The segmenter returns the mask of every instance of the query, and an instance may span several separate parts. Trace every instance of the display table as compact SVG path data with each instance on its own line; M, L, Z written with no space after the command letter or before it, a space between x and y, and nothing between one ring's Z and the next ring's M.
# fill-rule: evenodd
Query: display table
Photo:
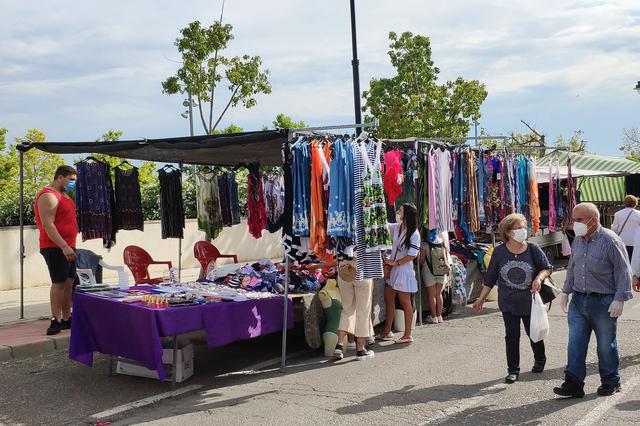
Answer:
M209 347L220 347L236 341L249 339L263 335L283 331L283 305L284 297L279 297L233 302L221 302L199 305L163 308L150 308L141 303L124 303L114 299L105 298L86 293L75 293L73 303L73 318L70 341L69 358L89 366L93 366L93 353L97 351L108 355L135 360L149 369L157 371L161 381L166 377L162 361L161 337L174 337L175 343L179 334L205 329ZM288 328L293 328L293 311L289 299L288 320Z

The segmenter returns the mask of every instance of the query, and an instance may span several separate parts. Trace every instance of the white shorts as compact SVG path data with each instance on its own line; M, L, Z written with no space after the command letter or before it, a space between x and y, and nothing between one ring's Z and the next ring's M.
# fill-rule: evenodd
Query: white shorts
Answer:
M428 288L436 285L437 284L441 284L446 285L448 282L448 275L440 276L434 276L428 266L425 261L425 263L421 265L421 269L420 269L422 281L424 286Z

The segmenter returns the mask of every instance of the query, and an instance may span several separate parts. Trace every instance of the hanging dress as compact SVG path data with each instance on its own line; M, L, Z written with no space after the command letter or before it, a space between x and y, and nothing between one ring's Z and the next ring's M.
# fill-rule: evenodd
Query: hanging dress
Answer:
M549 163L549 175L548 198L549 199L548 214L549 218L548 223L548 227L550 232L556 232L556 218L555 195L555 184L554 177L552 169L552 160Z
M395 202L398 196L402 194L403 190L404 175L402 167L402 152L396 149L392 149L384 154L385 161L384 188L387 198L389 206L395 206Z
M529 184L530 198L529 205L531 225L531 235L535 235L538 233L540 225L540 218L541 214L540 210L539 199L538 184L536 170L536 162L535 158L530 158L529 165Z
M113 238L112 211L111 197L108 186L109 168L105 162L82 161L76 164L77 174L77 180L75 192L76 202L76 213L79 230L81 232L83 241L101 238L105 243Z
M274 233L280 230L282 226L284 207L284 185L283 176L276 174L268 174L263 177L263 186L264 190L265 206L267 217L267 223L265 228L269 233Z
M572 161L570 157L567 160L567 170L568 168L567 177L568 199L567 213L566 216L567 225L573 224L572 213L577 203L576 196L575 182L572 176Z
M292 170L293 180L293 234L297 236L308 237L310 230L310 206L311 196L310 191L311 171L311 162L309 146L308 142L301 139L292 146L293 160Z
M333 256L329 251L331 246L329 238L327 234L327 213L330 182L330 166L327 157L330 147L328 142L322 147L318 141L312 141L311 146L311 182L310 186L311 192L310 242L310 249L320 260L327 261L333 260Z
M160 210L162 238L183 238L185 223L185 219L182 192L181 171L174 168L167 170L167 168L163 168L158 171L160 186Z
M248 191L247 213L247 217L249 232L254 238L259 239L262 235L262 230L266 228L267 220L261 172L257 163L253 163L248 166L249 171L247 191Z
M226 174L222 174L217 177L217 181L219 194L221 215L222 217L222 222L224 227L228 227L232 225L232 221L231 206L229 196L229 183Z
M284 210L283 217L282 238L284 251L290 260L301 262L307 257L306 249L304 251L303 245L299 236L295 236L293 232L294 194L292 165L294 157L292 151L286 142L282 148L283 160L284 188Z
M437 233L454 231L453 216L453 206L451 180L452 180L451 159L451 154L446 150L437 149L435 153L437 160L437 175L436 186L439 203L439 210L437 220Z
M139 173L137 169L133 168L126 170L119 167L114 168L115 180L115 219L117 222L118 229L125 230L144 230L144 221L139 180Z
M213 240L219 235L223 227L223 220L220 201L218 178L214 173L206 174L196 173L196 179L197 195L196 200L198 224L198 228L206 233L207 240Z
M376 145L373 163L369 157L367 148L364 144L360 144L360 151L365 163L365 169L362 174L363 184L363 205L365 236L364 234L366 252L377 252L390 249L392 245L391 238L387 226L387 216L382 177L381 172L381 163L380 158L382 142L378 141Z

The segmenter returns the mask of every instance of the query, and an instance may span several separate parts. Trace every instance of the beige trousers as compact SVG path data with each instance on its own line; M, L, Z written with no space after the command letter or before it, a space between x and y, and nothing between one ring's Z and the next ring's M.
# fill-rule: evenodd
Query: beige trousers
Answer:
M359 281L343 281L338 275L338 286L340 290L343 309L340 318L339 330L345 331L358 337L369 337L373 335L373 329L371 319L373 279L367 279Z

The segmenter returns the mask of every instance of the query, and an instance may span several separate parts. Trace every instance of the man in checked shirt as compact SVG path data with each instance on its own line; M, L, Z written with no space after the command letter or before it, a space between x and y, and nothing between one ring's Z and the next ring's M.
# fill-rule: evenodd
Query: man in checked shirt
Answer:
M608 396L620 391L619 357L616 338L617 318L622 315L624 302L632 298L631 288L632 276L627 252L624 244L614 232L600 226L600 213L593 203L581 203L576 206L573 212L575 239L572 245L572 255L567 269L566 280L560 298L560 304L564 312L568 314L569 338L568 347L568 362L565 371L565 382L559 387L554 388L554 394L565 397L584 397L584 382L586 375L586 358L591 332L595 332L601 384L597 391L600 396ZM572 295L570 307L568 298Z

